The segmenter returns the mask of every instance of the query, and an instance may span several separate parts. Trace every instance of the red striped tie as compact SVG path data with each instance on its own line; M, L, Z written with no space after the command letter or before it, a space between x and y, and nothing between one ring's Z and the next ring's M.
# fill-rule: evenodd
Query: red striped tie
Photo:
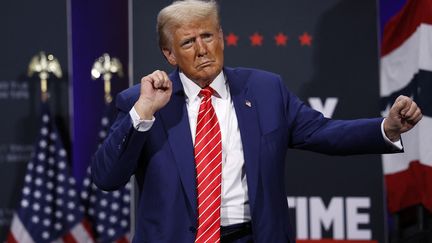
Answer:
M222 153L221 132L215 111L211 103L211 98L213 91L209 86L200 91L202 99L198 114L194 152L195 156L197 178L198 226L197 234L195 242L218 242L220 239L220 216L221 194Z

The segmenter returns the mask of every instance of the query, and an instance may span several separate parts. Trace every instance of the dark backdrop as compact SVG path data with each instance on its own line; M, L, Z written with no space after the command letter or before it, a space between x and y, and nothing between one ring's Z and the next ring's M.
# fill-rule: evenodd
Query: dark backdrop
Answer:
M288 88L307 103L311 100L323 105L329 100L337 101L331 117L338 119L347 119L379 116L378 101L378 77L377 18L376 0L346 1L340 0L318 1L245 0L239 1L220 0L222 25L226 39L231 33L238 37L237 44L225 42L225 65L230 66L243 66L263 69L281 74ZM351 240L358 239L384 242L385 232L382 174L380 157L376 155L340 157L334 157L300 151L289 151L287 158L286 175L287 196L292 210L292 222L298 225L297 233L299 239L321 239L328 238ZM173 70L164 60L157 46L155 33L156 15L161 8L171 2L166 0L154 2L135 0L133 4L133 82L138 82L139 78L157 69L169 71ZM261 45L252 45L251 39L254 34L263 37ZM280 33L288 37L284 46L281 38L278 46L275 38ZM312 108L320 108L316 105Z

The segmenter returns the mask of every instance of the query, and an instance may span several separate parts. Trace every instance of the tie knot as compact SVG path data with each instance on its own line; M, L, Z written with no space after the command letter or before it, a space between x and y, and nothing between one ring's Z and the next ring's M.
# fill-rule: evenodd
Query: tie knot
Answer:
M201 88L200 95L201 95L206 99L210 98L214 91L210 86L208 86L206 87L202 89Z

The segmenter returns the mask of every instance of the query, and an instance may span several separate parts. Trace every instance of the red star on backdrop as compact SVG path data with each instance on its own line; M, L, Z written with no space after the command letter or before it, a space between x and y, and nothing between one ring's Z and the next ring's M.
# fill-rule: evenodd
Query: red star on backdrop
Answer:
M274 36L275 42L277 46L286 46L288 38L284 33L280 32L278 34Z
M226 36L225 37L226 45L229 46L237 46L237 44L239 37L233 33L232 32Z
M258 33L259 32L255 32L254 34L249 37L252 46L262 46L263 42L263 36Z
M306 32L304 32L300 37L299 35L299 39L301 46L306 46L304 45L311 46L312 42L312 36L310 35Z

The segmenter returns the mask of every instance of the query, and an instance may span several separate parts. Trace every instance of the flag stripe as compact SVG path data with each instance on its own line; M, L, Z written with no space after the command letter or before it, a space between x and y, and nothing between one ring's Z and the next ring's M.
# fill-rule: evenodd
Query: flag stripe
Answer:
M432 167L422 164L418 161L412 161L409 165L408 169L397 173L385 176L386 181L386 185L388 189L388 206L390 212L396 212L402 208L404 208L418 204L422 204L432 212L432 196L430 192L432 191Z
M82 223L76 225L70 232L70 235L75 239L79 239L79 242L94 242L94 241L88 228L86 227L84 222L80 222ZM84 219L83 221L85 221Z
M419 71L419 70L432 71L432 47L431 43L432 37L432 25L428 24L422 24L400 47L387 55L381 58L380 85L381 83L380 92L380 96L387 96L394 92L403 88L408 84Z
M8 237L8 243L19 242L33 243L34 241L22 223L20 219L17 214L15 214L12 221L11 229L10 233L10 237Z
M6 240L6 243L18 243L11 232L10 233L9 231L8 236Z
M129 243L129 241L127 237L125 236L122 237L115 241L117 243Z
M409 0L407 3L399 13L393 17L390 21L386 23L384 30L384 34L382 42L381 55L384 56L400 46L407 39L415 32L417 28L421 23L425 23L432 24L432 16L431 12L432 6L432 0Z
M67 243L79 243L74 237L71 232L69 232L65 234L62 238L62 242Z

